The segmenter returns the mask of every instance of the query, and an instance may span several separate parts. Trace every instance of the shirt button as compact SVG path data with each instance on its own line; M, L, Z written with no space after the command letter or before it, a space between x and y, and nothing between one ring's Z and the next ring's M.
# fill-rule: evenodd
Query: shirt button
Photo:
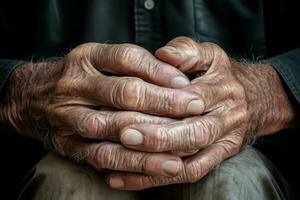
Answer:
M155 3L154 0L145 0L144 5L145 9L150 10L151 10L155 7Z

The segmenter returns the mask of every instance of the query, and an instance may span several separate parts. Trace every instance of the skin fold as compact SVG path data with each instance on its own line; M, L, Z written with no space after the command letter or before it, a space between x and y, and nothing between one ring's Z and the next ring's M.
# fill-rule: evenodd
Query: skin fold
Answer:
M143 48L130 44L110 45L94 43L83 44L74 49L62 60L38 63L28 63L16 69L8 81L4 102L0 108L0 117L1 129L9 133L14 132L37 139L61 155L89 163L97 169L112 169L106 178L110 187L127 190L136 190L168 184L196 182L225 159L238 153L247 141L260 136L274 133L282 129L293 126L296 115L277 72L267 64L248 64L233 60L217 45L210 43L197 43L186 37L177 37L155 52L154 56ZM196 77L190 81L187 77Z

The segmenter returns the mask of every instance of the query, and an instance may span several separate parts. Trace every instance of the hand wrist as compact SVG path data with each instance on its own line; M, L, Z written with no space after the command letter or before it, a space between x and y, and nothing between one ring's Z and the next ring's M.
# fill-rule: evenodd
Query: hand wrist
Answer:
M275 69L271 66L266 64L246 64L244 69L247 79L242 80L244 86L247 94L247 98L249 102L249 107L252 111L252 117L254 122L250 130L257 136L265 135L274 133L280 130L291 127L296 116L295 112L292 106L289 98L282 82L278 74Z
M32 108L37 105L43 107L41 99L44 98L46 93L50 94L50 90L54 88L55 80L58 74L61 73L63 64L62 65L62 61L52 61L54 62L31 63L26 63L19 67L13 72L8 81L4 96L4 100L0 107L1 114L0 117L1 128L5 132L10 133L15 132L13 133L25 134L33 129L26 126L29 124L35 124L28 121L27 116L34 113L29 112L29 106L31 111L36 110ZM39 102L41 103L33 103L33 101ZM50 76L53 79L49 79Z

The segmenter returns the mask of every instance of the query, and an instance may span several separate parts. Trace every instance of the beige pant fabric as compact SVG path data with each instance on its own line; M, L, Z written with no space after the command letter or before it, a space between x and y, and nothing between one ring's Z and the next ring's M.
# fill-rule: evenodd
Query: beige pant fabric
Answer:
M181 184L159 187L141 191L140 192L115 190L108 187L104 180L104 173L95 170L89 166L76 163L53 153L50 153L46 156L36 165L33 177L26 185L20 194L19 200L31 199L36 200L125 200L146 199L198 200L249 200L266 200L289 199L287 189L283 180L271 163L260 153L252 147L248 146L237 155L225 161L202 179L196 183L190 184Z

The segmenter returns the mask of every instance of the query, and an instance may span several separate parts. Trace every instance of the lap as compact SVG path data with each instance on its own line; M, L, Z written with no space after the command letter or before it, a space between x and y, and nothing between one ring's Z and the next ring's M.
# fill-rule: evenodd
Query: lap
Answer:
M53 199L79 199L83 200L106 199L154 199L182 199L186 200L211 199L228 199L232 200L237 199L285 199L288 194L285 184L280 175L268 160L252 147L247 147L235 156L225 161L202 179L196 183L173 185L149 189L141 192L135 192L114 190L108 187L105 182L103 173L97 171L86 165L79 164L51 153L46 156L36 165L34 175L23 190L20 196L20 200L29 198L42 200Z
M160 198L158 199L191 200L209 199L212 200L239 200L243 199L255 200L259 199L264 200L290 199L288 189L286 183L279 173L274 167L259 151L252 147L248 146L242 151L240 153L225 161L196 183L189 184L173 185L152 189L151 189L145 193L157 193L154 195ZM145 195L146 197L150 195Z
M25 199L42 200L70 200L68 199L77 200L120 200L118 199L131 200L136 199L136 194L131 192L115 190L112 189L107 186L104 179L104 174L94 170L91 166L83 165L59 156L53 153L49 153L34 167L34 175L22 191L20 197L21 200Z

